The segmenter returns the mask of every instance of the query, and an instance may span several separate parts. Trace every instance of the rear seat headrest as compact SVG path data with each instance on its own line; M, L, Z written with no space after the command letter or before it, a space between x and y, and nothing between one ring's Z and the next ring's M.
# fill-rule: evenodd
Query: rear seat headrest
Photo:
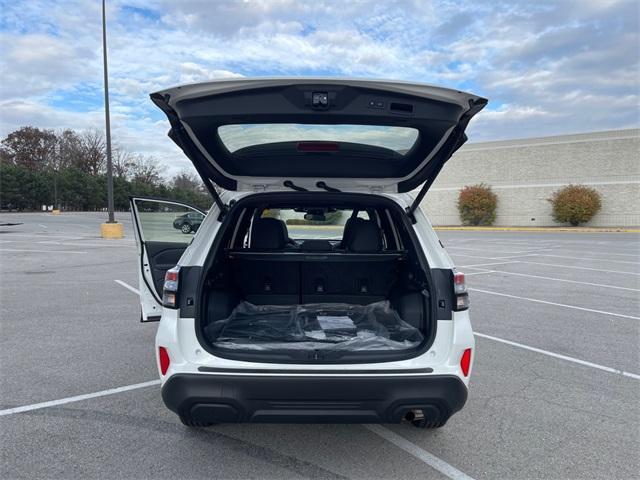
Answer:
M346 248L353 234L353 226L357 220L364 220L357 217L351 217L346 220L344 227L342 239L340 243L340 248Z
M351 230L346 246L347 250L354 252L359 252L363 253L368 252L380 252L382 249L382 241L380 228L378 226L374 221L357 218L352 221Z
M250 242L250 248L269 250L279 250L285 248L288 238L288 234L286 225L282 220L268 217L266 218L259 218L255 219L252 226Z

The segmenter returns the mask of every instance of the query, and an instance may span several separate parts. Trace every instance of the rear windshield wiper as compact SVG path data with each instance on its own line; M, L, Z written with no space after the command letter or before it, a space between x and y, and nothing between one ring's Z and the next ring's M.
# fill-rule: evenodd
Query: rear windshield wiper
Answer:
M319 181L316 183L316 187L322 189L323 189L329 192L341 192L339 189L328 186L324 181Z
M292 190L299 191L307 192L308 191L307 189L296 185L290 180L285 180L283 183L284 186L288 188L291 188Z

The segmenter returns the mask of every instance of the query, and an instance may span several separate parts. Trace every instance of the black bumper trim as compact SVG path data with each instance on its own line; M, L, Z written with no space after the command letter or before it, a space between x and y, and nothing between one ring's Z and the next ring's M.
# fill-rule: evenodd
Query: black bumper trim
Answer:
M255 369L244 369L240 372L236 369L208 367L198 367L198 371L210 373L221 373L263 374L285 374L290 375L294 374L316 375L349 375L394 374L425 374L434 372L432 368L409 369L401 370L387 370L383 371L377 370L312 370Z
M207 423L251 422L299 423L398 423L411 409L421 409L435 421L444 424L449 417L464 406L467 396L467 388L458 377L446 375L378 377L355 376L341 377L320 375L298 376L176 374L169 378L162 388L162 398L167 407L185 419Z

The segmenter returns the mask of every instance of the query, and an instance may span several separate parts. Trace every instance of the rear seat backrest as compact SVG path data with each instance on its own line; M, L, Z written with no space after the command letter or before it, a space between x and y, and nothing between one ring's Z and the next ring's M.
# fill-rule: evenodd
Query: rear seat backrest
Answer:
M351 228L351 234L347 240L346 247L347 251L359 253L377 253L382 251L382 238L379 226L374 221L355 218Z
M363 219L359 219L353 216L346 220L344 227L342 240L339 245L339 249L346 249L348 243L353 233L353 229L354 225L357 220L365 220Z
M300 245L299 250L303 252L331 252L333 249L331 242L327 240L317 239L309 239L311 240L306 240Z
M249 245L250 249L265 250L282 250L286 245L288 238L287 228L284 222L279 219L266 217L268 218L258 218L254 219L251 231L251 235Z
M300 262L282 261L277 254L273 260L262 258L236 258L232 260L233 276L237 287L240 291L243 299L251 303L259 305L268 305L297 304L300 300Z
M398 266L396 258L375 261L358 259L358 255L349 255L346 261L318 262L311 262L305 263L301 273L302 279L302 303L335 302L366 304L387 298L398 277ZM382 252L382 244L381 231L375 222L358 218L353 218L350 227L351 231L346 239L346 253L352 253L373 254Z
M232 270L235 281L245 300L255 304L342 303L367 304L387 298L398 277L398 258L360 259L359 255L382 253L381 231L375 222L354 217L346 248L344 261L310 261L302 254L299 261L284 260L278 252L285 252L287 236L285 223L273 218L261 218L254 221L251 234L249 251L264 252L274 252L273 259L268 255L241 257L233 259ZM331 242L321 240L304 242L299 250L317 253L325 252L330 253Z
M299 302L299 267L297 262L284 262L276 257L272 260L268 259L238 258L233 261L233 274L236 283L246 301L256 304L295 304ZM249 250L255 250L259 252L282 252L287 244L288 234L285 223L281 220L274 218L256 218L252 226L249 246Z

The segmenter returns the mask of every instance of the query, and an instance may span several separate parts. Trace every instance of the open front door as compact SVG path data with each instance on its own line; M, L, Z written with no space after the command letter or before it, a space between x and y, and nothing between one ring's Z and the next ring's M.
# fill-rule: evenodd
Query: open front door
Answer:
M204 219L205 213L196 207L176 201L141 197L130 197L130 202L139 259L139 284L141 307L141 322L159 321L162 310L162 290L165 272L176 265Z

